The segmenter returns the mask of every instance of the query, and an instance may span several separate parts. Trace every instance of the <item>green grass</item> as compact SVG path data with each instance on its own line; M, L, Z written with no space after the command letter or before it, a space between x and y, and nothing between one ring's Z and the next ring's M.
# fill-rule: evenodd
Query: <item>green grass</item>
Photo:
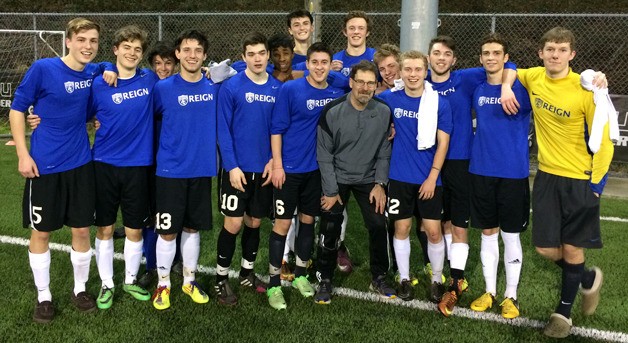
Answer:
M0 342L34 341L85 342L117 341L140 342L158 341L283 342L360 342L387 341L418 342L422 341L439 342L461 341L465 342L548 341L537 328L523 327L461 317L444 318L436 312L415 309L383 303L336 296L329 306L318 305L289 288L284 288L288 305L288 311L277 312L268 306L265 296L234 287L240 302L235 308L219 307L213 298L208 304L196 305L180 291L181 279L173 276L172 309L158 313L150 303L135 301L118 287L114 304L110 310L87 315L76 312L70 301L70 293L73 286L72 267L67 253L52 251L51 286L58 316L50 325L39 325L32 322L31 316L36 297L26 247L0 243L0 269L4 274L0 279L4 304L0 308ZM587 263L601 266L606 273L602 301L595 316L585 318L579 313L580 297L576 300L573 316L575 326L627 333L628 305L623 290L628 273L625 267L625 248L626 223L603 221L602 226L605 249L587 252ZM519 294L523 317L544 322L557 304L560 284L558 268L536 254L531 244L531 234L529 230L522 235L524 258ZM0 152L0 192L2 199L0 210L0 235L29 238L29 231L21 228L21 200L24 181L17 172L17 163L13 147L4 147ZM367 236L355 202L350 202L350 221L346 240L355 263L355 271L349 275L337 274L334 285L367 293L369 284ZM479 252L479 232L473 229L470 234L470 252L466 270L471 290L460 299L460 307L468 308L471 301L483 293L484 287ZM216 258L215 245L222 219L214 207L215 230L203 233L200 264L214 267ZM628 200L603 198L601 208L602 216L628 218ZM267 274L269 222L264 220L256 273ZM100 285L96 266L93 262L87 290L96 295ZM412 233L412 269L419 270L420 249ZM50 241L65 244L70 242L69 229L54 232ZM124 265L122 261L114 261L115 279L118 285L122 282ZM427 282L423 276L416 290L417 298L426 300ZM199 274L199 282L209 291L213 283L213 275ZM498 299L503 294L505 278L501 264L498 285ZM589 342L589 338L570 336L571 342ZM122 252L123 241L115 242L116 252ZM233 261L240 261L237 254Z

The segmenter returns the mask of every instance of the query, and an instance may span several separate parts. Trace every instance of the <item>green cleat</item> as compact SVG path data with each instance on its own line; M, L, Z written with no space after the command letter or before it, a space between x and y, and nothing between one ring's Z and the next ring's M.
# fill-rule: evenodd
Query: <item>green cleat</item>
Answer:
M271 307L278 310L285 310L287 307L287 305L284 298L283 293L280 286L276 286L271 288L266 291L268 297L268 301Z
M123 290L127 293L134 297L137 300L142 301L146 301L150 300L151 296L151 294L145 289L140 286L136 283L132 283L134 284L124 284L123 286Z
M315 292L315 290L312 285L308 282L307 276L298 276L292 283L292 287L299 290L299 291L303 297L310 297L314 296Z
M104 286L103 286L100 291L96 301L98 309L105 310L111 308L112 304L113 304L114 290L116 288L111 288Z

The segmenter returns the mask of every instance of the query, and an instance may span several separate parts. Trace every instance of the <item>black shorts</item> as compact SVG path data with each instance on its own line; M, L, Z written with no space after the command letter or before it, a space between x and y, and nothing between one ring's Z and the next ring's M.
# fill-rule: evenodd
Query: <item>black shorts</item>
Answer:
M93 163L90 162L84 165L68 171L43 175L39 177L26 179L23 200L23 226L44 232L49 232L60 229L65 225L74 228L90 227L94 222L95 200L95 187Z
M156 166L154 165L147 168L148 182L148 192L150 212L151 219L150 222L152 222L154 218L156 211Z
M442 168L443 198L443 211L442 222L451 221L453 225L463 228L468 228L470 215L470 183L469 160L446 160Z
M156 176L156 203L155 226L157 234L171 234L181 232L183 227L198 230L208 230L212 228L211 184L211 177L185 178L168 178Z
M600 199L593 194L588 181L558 176L538 171L534 180L533 191L533 242L536 247L560 247L563 243L583 248L602 248L602 243L600 229Z
M292 219L296 208L298 208L299 212L313 217L320 215L320 202L322 190L321 185L321 177L319 169L311 172L301 173L286 173L286 179L281 189L273 189L275 218L282 219Z
M498 227L503 231L509 233L519 233L526 230L529 222L530 200L529 182L528 178L516 179L500 178L471 174L471 222L473 227L481 229L489 229Z
M148 170L151 167L118 167L110 164L99 162L94 162L94 171L96 179L96 207L95 226L106 226L113 225L116 221L119 206L121 208L123 223L125 227L136 229L142 229L149 223L150 215L149 197Z
M419 190L421 185L413 184L394 180L390 180L388 188L388 204L387 209L388 217L393 221L410 218L416 215L421 218L426 219L440 220L442 213L442 196L443 192L441 186L435 186L434 196L430 199L424 200L419 199Z
M241 217L246 213L251 217L258 218L271 217L273 211L272 207L273 191L272 183L262 187L267 178L262 178L262 173L244 172L247 184L243 186L246 191L242 192L232 187L230 182L229 173L223 169L221 178L220 199L220 209L222 214L229 217Z

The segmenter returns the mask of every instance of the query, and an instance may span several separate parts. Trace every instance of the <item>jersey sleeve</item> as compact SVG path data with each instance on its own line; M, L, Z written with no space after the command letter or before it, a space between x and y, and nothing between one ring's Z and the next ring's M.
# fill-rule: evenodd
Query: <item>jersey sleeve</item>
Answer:
M477 67L473 68L463 69L453 72L459 73L461 84L468 90L471 97L473 93L478 86L483 83L487 80L486 71L483 67Z
M275 105L274 104L271 120L271 135L284 134L287 130L291 123L290 116L290 106L291 94L290 89L293 88L286 84L284 84L280 89L277 98Z
M518 69L517 72L517 78L526 89L529 89L529 84L530 70L526 69Z
M28 110L29 106L33 105L40 91L42 70L40 63L34 63L27 71L20 84L15 91L13 100L11 104L11 109L24 113Z
M381 183L388 184L389 180L390 161L391 157L392 149L391 141L387 139L390 135L390 129L391 131L390 124L387 129L386 134L384 135L380 144L376 163L375 164L375 183ZM388 115L387 122L390 122L391 118L391 112L387 104L385 108Z
M234 100L230 87L222 86L218 94L218 114L217 118L218 136L218 142L222 160L222 166L227 172L239 166L236 159L231 127L233 123Z
M452 134L453 128L452 112L450 104L448 100L444 97L439 95L438 112L438 116L437 129L442 131L450 135Z

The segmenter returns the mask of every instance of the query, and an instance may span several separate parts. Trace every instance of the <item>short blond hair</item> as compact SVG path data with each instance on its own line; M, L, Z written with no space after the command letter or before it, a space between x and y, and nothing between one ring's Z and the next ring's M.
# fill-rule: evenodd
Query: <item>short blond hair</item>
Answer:
M563 27L554 27L545 33L542 37L540 41L539 50L543 50L545 43L549 42L558 43L569 43L571 50L575 50L576 39L572 31Z
M393 56L397 62L399 62L400 48L393 44L385 43L380 46L374 54L373 58L373 62L377 65L383 60L389 56Z
M78 33L84 31L95 29L100 34L100 26L96 23L90 20L85 18L80 17L71 20L67 23L66 28L66 38L71 39L73 35Z
M426 55L418 51L414 50L410 50L410 51L403 52L400 56L399 61L401 66L403 66L403 61L407 59L419 59L423 61L424 63L424 67L426 67L427 69L428 64L428 60Z

